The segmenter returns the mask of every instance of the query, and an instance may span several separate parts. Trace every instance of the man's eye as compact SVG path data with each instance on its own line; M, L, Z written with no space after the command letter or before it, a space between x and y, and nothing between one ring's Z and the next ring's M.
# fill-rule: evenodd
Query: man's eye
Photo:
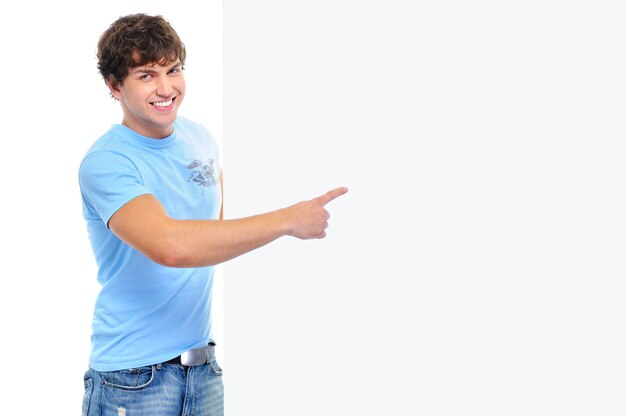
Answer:
M150 78L150 74L144 74L139 77L142 80L148 80Z
M178 74L176 73L180 72L180 69L179 68L175 68L170 70L170 74Z

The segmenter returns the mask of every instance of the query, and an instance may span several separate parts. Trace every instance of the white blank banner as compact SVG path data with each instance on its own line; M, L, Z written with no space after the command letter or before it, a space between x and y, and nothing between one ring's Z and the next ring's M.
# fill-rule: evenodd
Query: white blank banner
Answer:
M622 51L626 32L618 2L467 2L235 0L224 3L224 133L226 176L226 213L229 218L257 213L316 196L336 186L348 186L351 192L329 205L331 216L327 239L318 241L283 240L225 265L227 414L318 415L556 415L623 414L626 364L624 257L626 242L625 156L626 60Z

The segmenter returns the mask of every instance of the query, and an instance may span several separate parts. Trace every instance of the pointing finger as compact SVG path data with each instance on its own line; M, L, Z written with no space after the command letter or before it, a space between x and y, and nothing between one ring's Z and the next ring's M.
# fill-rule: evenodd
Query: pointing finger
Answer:
M330 202L340 196L346 193L347 193L348 189L347 187L340 187L327 192L318 198L322 203L324 205L328 204Z

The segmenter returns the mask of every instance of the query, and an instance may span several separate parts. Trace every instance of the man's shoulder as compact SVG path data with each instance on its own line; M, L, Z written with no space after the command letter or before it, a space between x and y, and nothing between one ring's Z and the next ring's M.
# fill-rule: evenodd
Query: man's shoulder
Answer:
M113 126L92 143L92 144L88 149L85 155L85 157L92 153L117 147L119 145L120 139L119 130L117 125L113 125Z
M118 129L115 124L106 132L96 140L91 145L84 154L80 164L80 171L84 170L86 165L91 167L99 165L108 166L118 163L126 163L130 162L129 155L133 152L129 152L124 143L129 141L123 140L123 130Z
M203 147L207 146L215 152L217 152L218 145L216 140L212 133L203 123L195 121L185 117L177 116L176 127L177 133L183 142L191 144L194 146L198 146Z
M197 132L201 131L204 132L208 132L205 126L201 123L195 120L182 116L178 115L176 119L175 125L178 130Z

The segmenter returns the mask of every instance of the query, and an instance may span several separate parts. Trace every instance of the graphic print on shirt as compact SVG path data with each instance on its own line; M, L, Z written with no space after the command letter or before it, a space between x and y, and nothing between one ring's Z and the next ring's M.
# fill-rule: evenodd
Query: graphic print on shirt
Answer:
M186 167L192 171L187 181L195 184L199 187L202 187L207 189L212 186L216 185L217 181L214 175L214 159L210 159L205 163L197 159L196 159Z

